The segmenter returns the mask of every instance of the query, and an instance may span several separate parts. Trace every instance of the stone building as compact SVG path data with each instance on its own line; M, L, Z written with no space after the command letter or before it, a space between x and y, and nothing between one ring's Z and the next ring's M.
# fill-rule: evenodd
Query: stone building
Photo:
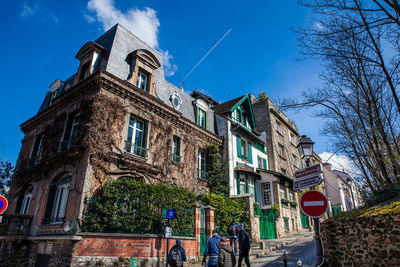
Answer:
M106 180L127 177L151 183L162 183L183 187L195 192L202 193L209 191L207 179L207 148L209 144L222 145L222 139L216 135L214 124L214 112L204 100L194 98L165 81L161 55L125 28L117 24L96 40L83 45L76 55L79 62L76 74L65 80L55 80L37 114L21 125L24 136L9 196L9 207L2 225L8 235L0 237L0 247L2 254L0 265L4 266L11 261L20 260L19 264L31 266L68 266L73 261L91 254L84 245L90 241L90 237L80 235L80 228L87 201ZM198 240L188 238L187 243L194 247L187 256L198 256ZM153 236L149 242L160 249L166 246L161 240L159 245ZM160 256L146 249L144 256L155 257ZM94 240L112 238L106 234ZM138 238L137 245L146 246ZM105 246L112 244L105 242ZM118 240L122 238L113 236Z
M267 146L268 166L267 170L260 170L262 193L262 199L261 204L263 209L279 209L278 216L276 219L276 230L278 237L291 233L289 232L297 231L301 228L300 211L298 203L298 193L293 190L293 173L302 167L301 157L297 148L299 141L299 134L296 126L283 112L278 109L270 99L261 93L259 98L252 96L251 101L254 114L255 123L259 132L266 132L265 138L265 142Z

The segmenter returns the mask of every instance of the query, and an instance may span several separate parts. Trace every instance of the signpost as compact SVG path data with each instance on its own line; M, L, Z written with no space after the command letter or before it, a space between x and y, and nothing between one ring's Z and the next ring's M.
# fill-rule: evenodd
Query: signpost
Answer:
M6 210L8 206L8 202L6 198L2 196L0 196L0 214L1 214Z
M175 210L169 209L168 209L166 218L171 219L175 219Z
M307 177L317 175L322 172L322 168L321 164L317 164L309 167L304 168L295 172L294 174L295 178L295 180L301 180L307 178Z
M300 180L294 182L294 190L304 189L305 188L318 185L319 184L322 182L322 177L319 175L313 175Z
M321 193L319 191L311 190L306 192L302 195L302 196L300 200L300 206L303 213L310 217L314 218L318 218L323 216L327 210L328 204L326 197Z

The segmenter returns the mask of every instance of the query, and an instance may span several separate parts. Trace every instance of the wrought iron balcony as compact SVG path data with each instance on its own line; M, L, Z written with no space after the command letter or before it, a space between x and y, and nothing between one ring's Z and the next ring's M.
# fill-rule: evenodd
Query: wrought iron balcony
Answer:
M1 220L0 225L0 235L13 236L24 236L28 235L32 220L33 215L13 214L6 214L4 215L0 215Z

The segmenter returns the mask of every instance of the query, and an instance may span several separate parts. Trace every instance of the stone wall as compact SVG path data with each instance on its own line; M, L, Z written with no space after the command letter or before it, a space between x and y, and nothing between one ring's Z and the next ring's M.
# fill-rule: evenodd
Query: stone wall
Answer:
M321 232L324 249L324 256L330 266L400 266L400 213L385 214L366 217L350 218L335 218L324 221L321 225Z

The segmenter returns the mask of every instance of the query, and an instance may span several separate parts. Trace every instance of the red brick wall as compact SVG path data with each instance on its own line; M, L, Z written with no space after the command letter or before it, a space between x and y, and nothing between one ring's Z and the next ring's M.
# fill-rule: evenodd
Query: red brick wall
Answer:
M87 235L82 235L82 240L76 245L75 256L86 256L121 257L136 257L140 258L159 257L165 257L167 252L166 251L167 239L149 235L133 235L103 234L95 235L97 234L89 234ZM195 238L180 238L182 242L182 246L185 250L187 256L198 256L199 249ZM169 239L168 250L176 243L175 238Z

